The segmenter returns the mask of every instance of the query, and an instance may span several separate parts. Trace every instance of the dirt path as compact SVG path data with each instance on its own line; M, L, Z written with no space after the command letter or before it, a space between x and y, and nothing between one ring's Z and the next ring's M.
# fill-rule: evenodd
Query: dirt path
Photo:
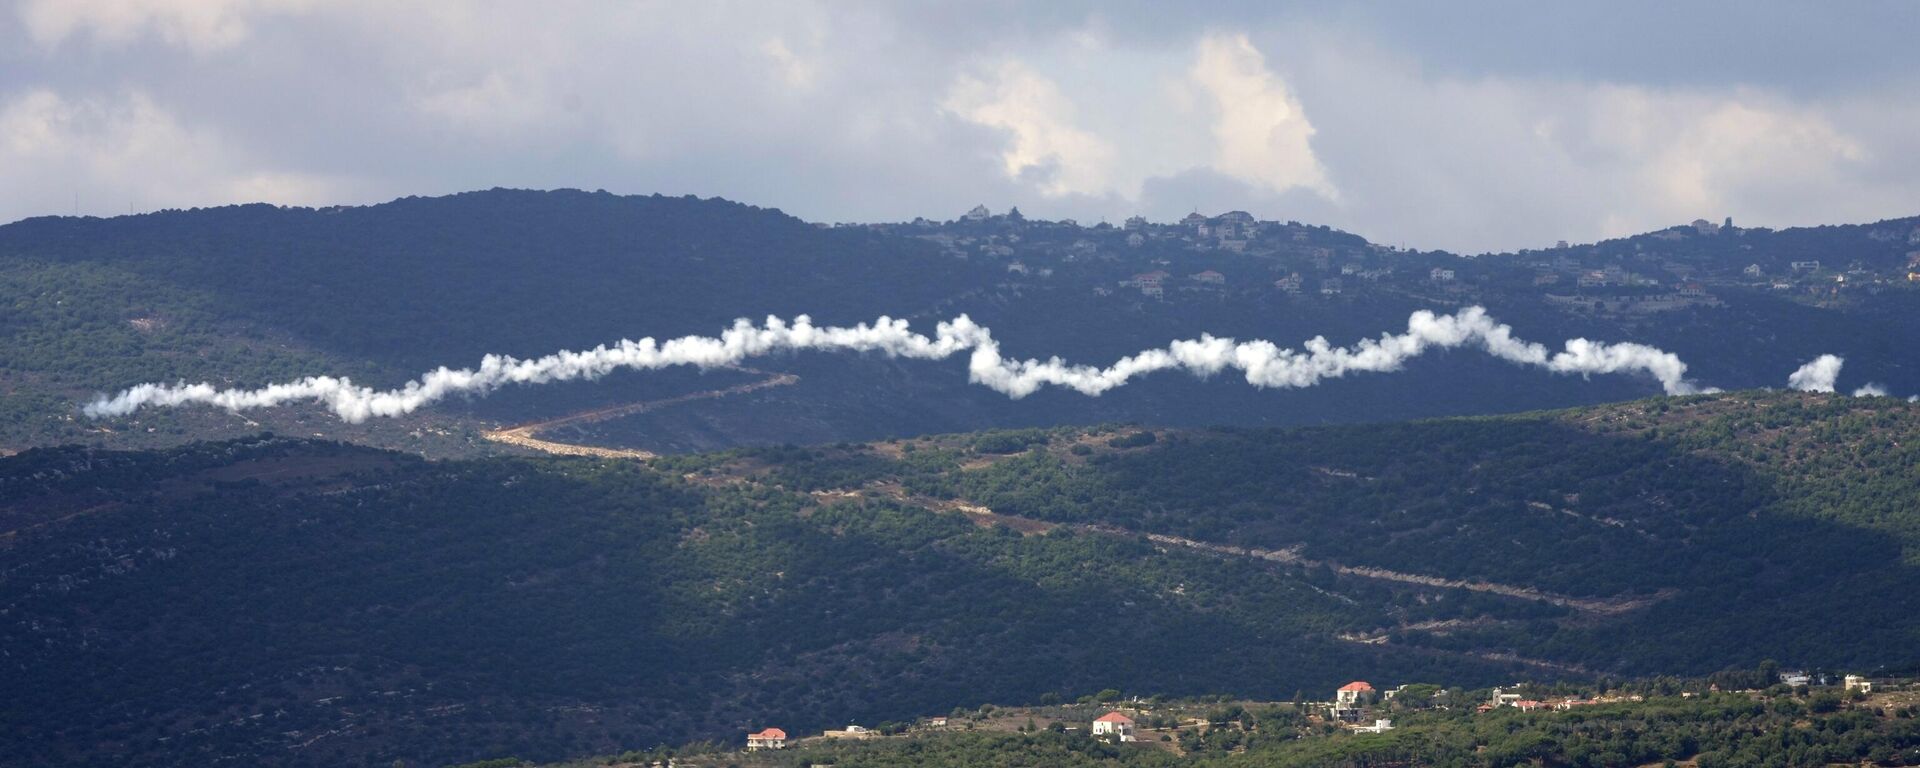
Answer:
M791 385L799 381L799 376L787 373L772 373L744 367L730 367L728 369L766 377L756 381L730 387L696 392L665 399L642 401L573 413L552 419L485 431L482 436L487 440L557 455L614 458L650 459L658 457L655 453L637 449L621 449L557 442L539 438L537 433L565 426L605 421L695 401L744 394L764 389Z
M11 547L15 539L21 534L60 523L83 516L120 507L120 501L103 503L45 520L24 525L12 530L0 532L0 545Z
M1325 566L1339 573L1366 578L1437 587L1462 589L1557 605L1593 614L1612 615L1633 611L1658 601L1662 596L1644 598L1581 598L1550 593L1530 588L1475 580L1464 580L1401 572L1375 567L1346 565L1329 561L1316 561L1299 556L1298 547L1270 550L1209 543L1181 537L1153 533L1143 534L1113 528L1114 533L1129 535L1143 535L1150 541L1220 554L1248 557L1307 567Z
M1602 616L1619 615L1643 608L1671 596L1664 593L1642 598L1582 598L1546 592L1532 588L1475 580L1456 579L1304 558L1299 553L1299 547L1270 550L1213 543L1159 533L1146 533L1110 525L1068 525L997 513L987 507L957 499L940 500L910 494L896 482L871 483L859 489L816 492L815 497L824 500L860 498L869 495L915 505L937 512L958 512L982 527L1005 526L1027 535L1034 535L1065 527L1082 532L1145 539L1151 542L1222 556L1253 558L1308 568L1324 566L1338 573L1362 578L1482 592L1565 607L1585 613Z

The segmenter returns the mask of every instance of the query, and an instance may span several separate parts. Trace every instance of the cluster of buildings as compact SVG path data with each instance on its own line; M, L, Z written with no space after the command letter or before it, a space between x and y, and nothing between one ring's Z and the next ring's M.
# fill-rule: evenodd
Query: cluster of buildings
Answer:
M1382 691L1365 681L1356 680L1339 687L1330 702L1325 704L1327 720L1355 733L1381 733L1394 729L1391 719L1378 717L1380 706L1406 691L1407 685ZM1508 707L1524 712L1564 710L1605 704L1646 701L1643 695L1605 695L1588 698L1576 697L1533 699L1520 692L1521 684L1493 688L1488 700L1476 706L1476 712L1485 713ZM1137 742L1139 727L1134 719L1122 711L1109 710L1092 721L1087 732L1093 737L1120 743ZM747 750L783 749L789 745L788 733L778 728L766 728L747 735ZM1780 682L1795 687L1828 684L1828 678L1797 671L1779 673ZM823 732L820 739L863 739L876 737L875 732L857 725L849 725L846 729ZM1844 691L1871 694L1875 682L1863 676L1850 674L1843 677ZM948 727L948 717L938 716L926 720L924 725L934 730ZM1441 689L1433 694L1436 699L1448 693Z
M1476 711L1484 713L1503 707L1511 707L1527 712L1543 710L1568 710L1578 707L1621 702L1641 702L1645 698L1639 695L1621 696L1604 696L1592 698L1580 698L1568 697L1547 701L1526 698L1513 690L1517 685L1504 688L1494 688L1488 701L1477 706Z
M1373 717L1370 723L1365 723L1372 704L1378 701L1390 700L1405 687L1383 692L1378 691L1366 681L1353 681L1336 690L1334 701L1328 708L1329 720L1346 725L1351 730L1358 733L1381 733L1392 729L1391 719Z
M1792 687L1804 687L1827 686L1831 684L1831 678L1823 674L1818 675L1797 670L1779 672L1778 677L1779 683ZM1874 681L1861 675L1848 674L1843 676L1841 682L1843 690L1849 693L1871 693L1874 689Z
M1173 223L1154 223L1135 215L1117 227L1103 222L1086 228L1071 220L1027 220L1016 208L998 215L982 204L953 221L863 225L938 243L951 254L963 258L1025 259L1008 270L1024 277L1051 277L1055 271L1036 262L1148 261L1169 267L1140 273L1120 282L1119 291L1136 290L1147 298L1164 299L1177 289L1199 292L1226 287L1231 274L1242 292L1270 284L1284 295L1338 296L1376 282L1405 293L1463 295L1531 288L1568 312L1638 315L1720 304L1711 291L1731 287L1769 289L1817 299L1899 283L1920 286L1920 227L1873 230L1874 248L1909 248L1904 266L1865 268L1857 260L1842 268L1803 256L1786 263L1769 260L1764 243L1742 270L1739 252L1754 249L1763 230L1735 228L1730 218L1718 223L1704 219L1638 237L1583 246L1558 242L1554 249L1464 260L1445 254L1411 254L1340 231L1298 223L1259 220L1243 210L1210 216L1195 212ZM1109 276L1092 286L1097 294L1111 295L1117 292ZM1210 262L1228 275L1210 268L1184 276L1174 276ZM1256 280L1242 268L1272 272ZM1184 260L1194 265L1183 270L1172 265ZM1381 259L1388 253L1403 253L1398 259ZM1253 261L1233 261L1242 254Z
M774 750L786 748L789 744L789 736L784 729L769 727L756 732L747 733L746 742L748 751ZM851 739L858 740L874 738L879 735L875 731L858 725L850 724L845 729L823 731L819 738L828 739ZM940 724L944 726L945 718L937 718Z

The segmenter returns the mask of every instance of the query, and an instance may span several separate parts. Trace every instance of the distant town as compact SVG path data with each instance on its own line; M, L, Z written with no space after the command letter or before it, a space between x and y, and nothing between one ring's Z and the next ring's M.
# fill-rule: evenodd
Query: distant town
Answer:
M1442 303L1521 297L1539 301L1571 314L1634 317L1720 305L1725 292L1762 292L1817 306L1890 290L1920 290L1920 218L1858 226L1858 247L1847 247L1847 259L1822 252L1833 245L1805 235L1847 229L1783 230L1738 227L1730 217L1717 222L1703 219L1640 235L1579 246L1562 241L1543 249L1465 257L1446 252L1402 249L1329 228L1292 221L1266 221L1240 210L1210 216L1195 212L1173 223L1154 223L1136 215L1119 224L1027 219L1017 208L998 213L979 205L953 220L832 226L875 230L922 239L955 258L1002 262L1011 282L1080 281L1100 297L1168 302L1257 293L1302 300L1334 300L1371 294L1395 294Z

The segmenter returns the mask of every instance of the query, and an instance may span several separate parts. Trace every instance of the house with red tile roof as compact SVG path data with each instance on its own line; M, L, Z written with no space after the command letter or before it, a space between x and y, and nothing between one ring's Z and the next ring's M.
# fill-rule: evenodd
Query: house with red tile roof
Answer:
M1091 733L1095 736L1112 735L1122 742L1131 742L1135 740L1135 721L1119 712L1115 711L1106 713L1092 722Z
M783 749L786 745L787 735L784 730L777 728L767 728L755 733L749 733L747 737L747 747L749 751L757 751L765 749Z
M1357 706L1374 696L1375 688L1365 681L1353 681L1339 688L1336 692L1336 703L1344 707Z

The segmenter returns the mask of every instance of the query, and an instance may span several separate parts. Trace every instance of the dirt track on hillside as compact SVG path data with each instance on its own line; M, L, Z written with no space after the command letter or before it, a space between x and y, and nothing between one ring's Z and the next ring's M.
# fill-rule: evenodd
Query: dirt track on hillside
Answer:
M541 439L539 433L570 425L600 422L700 400L733 396L797 383L800 377L787 373L772 373L744 367L728 367L729 370L762 375L763 379L730 387L701 391L664 399L635 402L578 412L551 419L485 431L482 436L487 440L557 455L609 458L652 459L658 456L653 452L637 449L622 449L567 443Z

